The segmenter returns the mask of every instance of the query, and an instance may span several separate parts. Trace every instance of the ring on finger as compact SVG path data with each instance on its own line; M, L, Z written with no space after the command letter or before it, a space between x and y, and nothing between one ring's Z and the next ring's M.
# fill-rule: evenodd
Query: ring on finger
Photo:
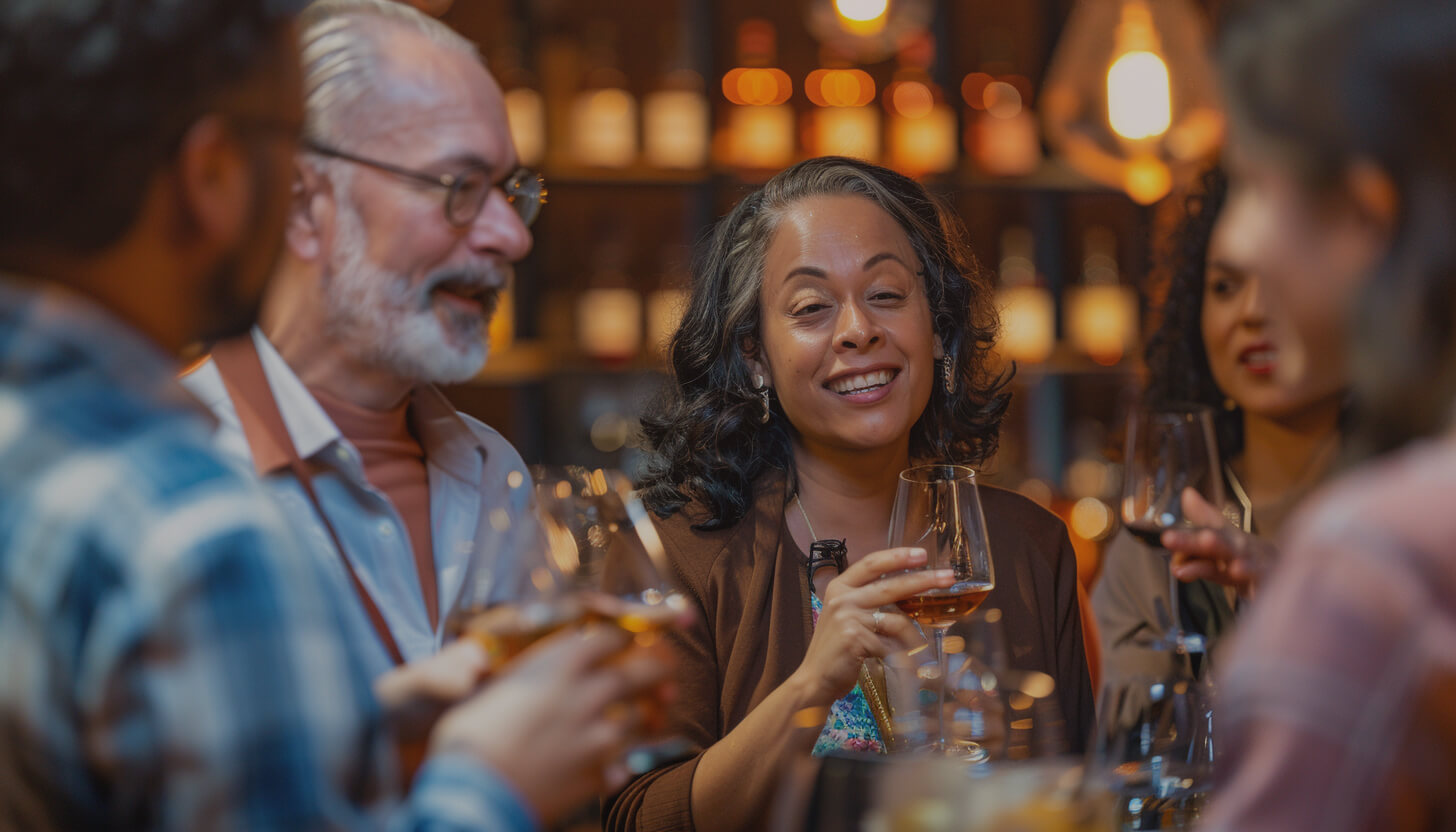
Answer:
M877 634L882 633L882 624L884 617L884 612L880 610L876 610L872 616L872 630Z

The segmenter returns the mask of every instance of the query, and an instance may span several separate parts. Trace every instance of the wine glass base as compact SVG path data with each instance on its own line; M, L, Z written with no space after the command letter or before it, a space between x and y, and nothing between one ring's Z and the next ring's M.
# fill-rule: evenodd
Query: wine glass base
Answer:
M1198 654L1204 654L1208 652L1206 639L1202 634L1178 632L1179 633L1166 633L1151 645L1152 649L1176 653L1181 655Z

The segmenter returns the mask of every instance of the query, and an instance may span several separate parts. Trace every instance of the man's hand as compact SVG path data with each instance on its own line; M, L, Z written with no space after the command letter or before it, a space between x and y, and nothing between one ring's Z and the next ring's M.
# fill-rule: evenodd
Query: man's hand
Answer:
M637 701L671 696L667 681L672 667L662 651L633 645L629 634L614 626L595 625L559 633L533 646L498 671L484 689L443 716L432 737L431 752L464 752L472 755L513 784L548 826L597 793L614 791L625 783L626 771L616 764L625 749L637 738L644 713Z

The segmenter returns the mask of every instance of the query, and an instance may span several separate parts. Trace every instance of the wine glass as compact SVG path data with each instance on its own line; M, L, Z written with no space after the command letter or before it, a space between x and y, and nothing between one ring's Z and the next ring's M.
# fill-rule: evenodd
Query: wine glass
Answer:
M1144 543L1162 552L1161 534L1168 529L1194 527L1184 516L1182 501L1184 490L1193 489L1214 506L1223 506L1223 486L1211 408L1189 404L1146 408L1135 411L1129 420L1125 455L1124 484L1121 514L1126 530ZM1204 652L1203 637L1183 631L1179 602L1179 582L1169 561L1170 621L1157 647L1183 654Z
M928 554L923 570L951 569L956 583L897 601L897 606L921 626L932 629L938 677L937 737L931 748L946 754L976 753L976 748L949 741L944 715L949 674L948 657L944 644L946 631L957 621L975 611L994 588L994 574L974 471L965 465L935 464L910 467L900 474L889 534L889 546L922 547Z
M537 505L549 561L565 591L582 606L581 615L589 620L608 621L631 634L637 646L657 645L666 630L681 621L689 603L665 576L671 571L655 526L627 477L618 471L570 466L557 468L535 467ZM648 707L642 734L650 739L629 749L624 765L633 773L642 773L667 760L685 755L689 748L683 739L665 736L667 715L660 708Z
M1194 829L1208 799L1215 761L1213 685L1184 674L1168 678L1135 677L1103 693L1093 758L1112 776L1125 832L1155 829Z

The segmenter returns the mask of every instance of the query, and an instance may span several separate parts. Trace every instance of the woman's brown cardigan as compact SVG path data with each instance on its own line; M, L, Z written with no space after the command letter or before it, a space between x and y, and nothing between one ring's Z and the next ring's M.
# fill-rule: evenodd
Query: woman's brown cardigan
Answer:
M800 665L811 637L809 587L803 561L795 546L785 551L787 486L783 476L763 477L748 514L730 529L700 532L691 526L705 518L700 506L690 505L658 525L677 582L697 607L697 623L671 635L679 651L679 698L673 714L675 728L700 750L694 758L651 771L633 781L607 806L606 830L692 830L691 783L701 751L722 738ZM1002 610L1010 664L1018 669L1043 671L1054 677L1073 751L1081 751L1093 722L1093 702L1083 641L1075 557L1062 521L1024 497L983 485L980 492L998 582L985 605ZM755 781L780 776L768 765L750 774Z

